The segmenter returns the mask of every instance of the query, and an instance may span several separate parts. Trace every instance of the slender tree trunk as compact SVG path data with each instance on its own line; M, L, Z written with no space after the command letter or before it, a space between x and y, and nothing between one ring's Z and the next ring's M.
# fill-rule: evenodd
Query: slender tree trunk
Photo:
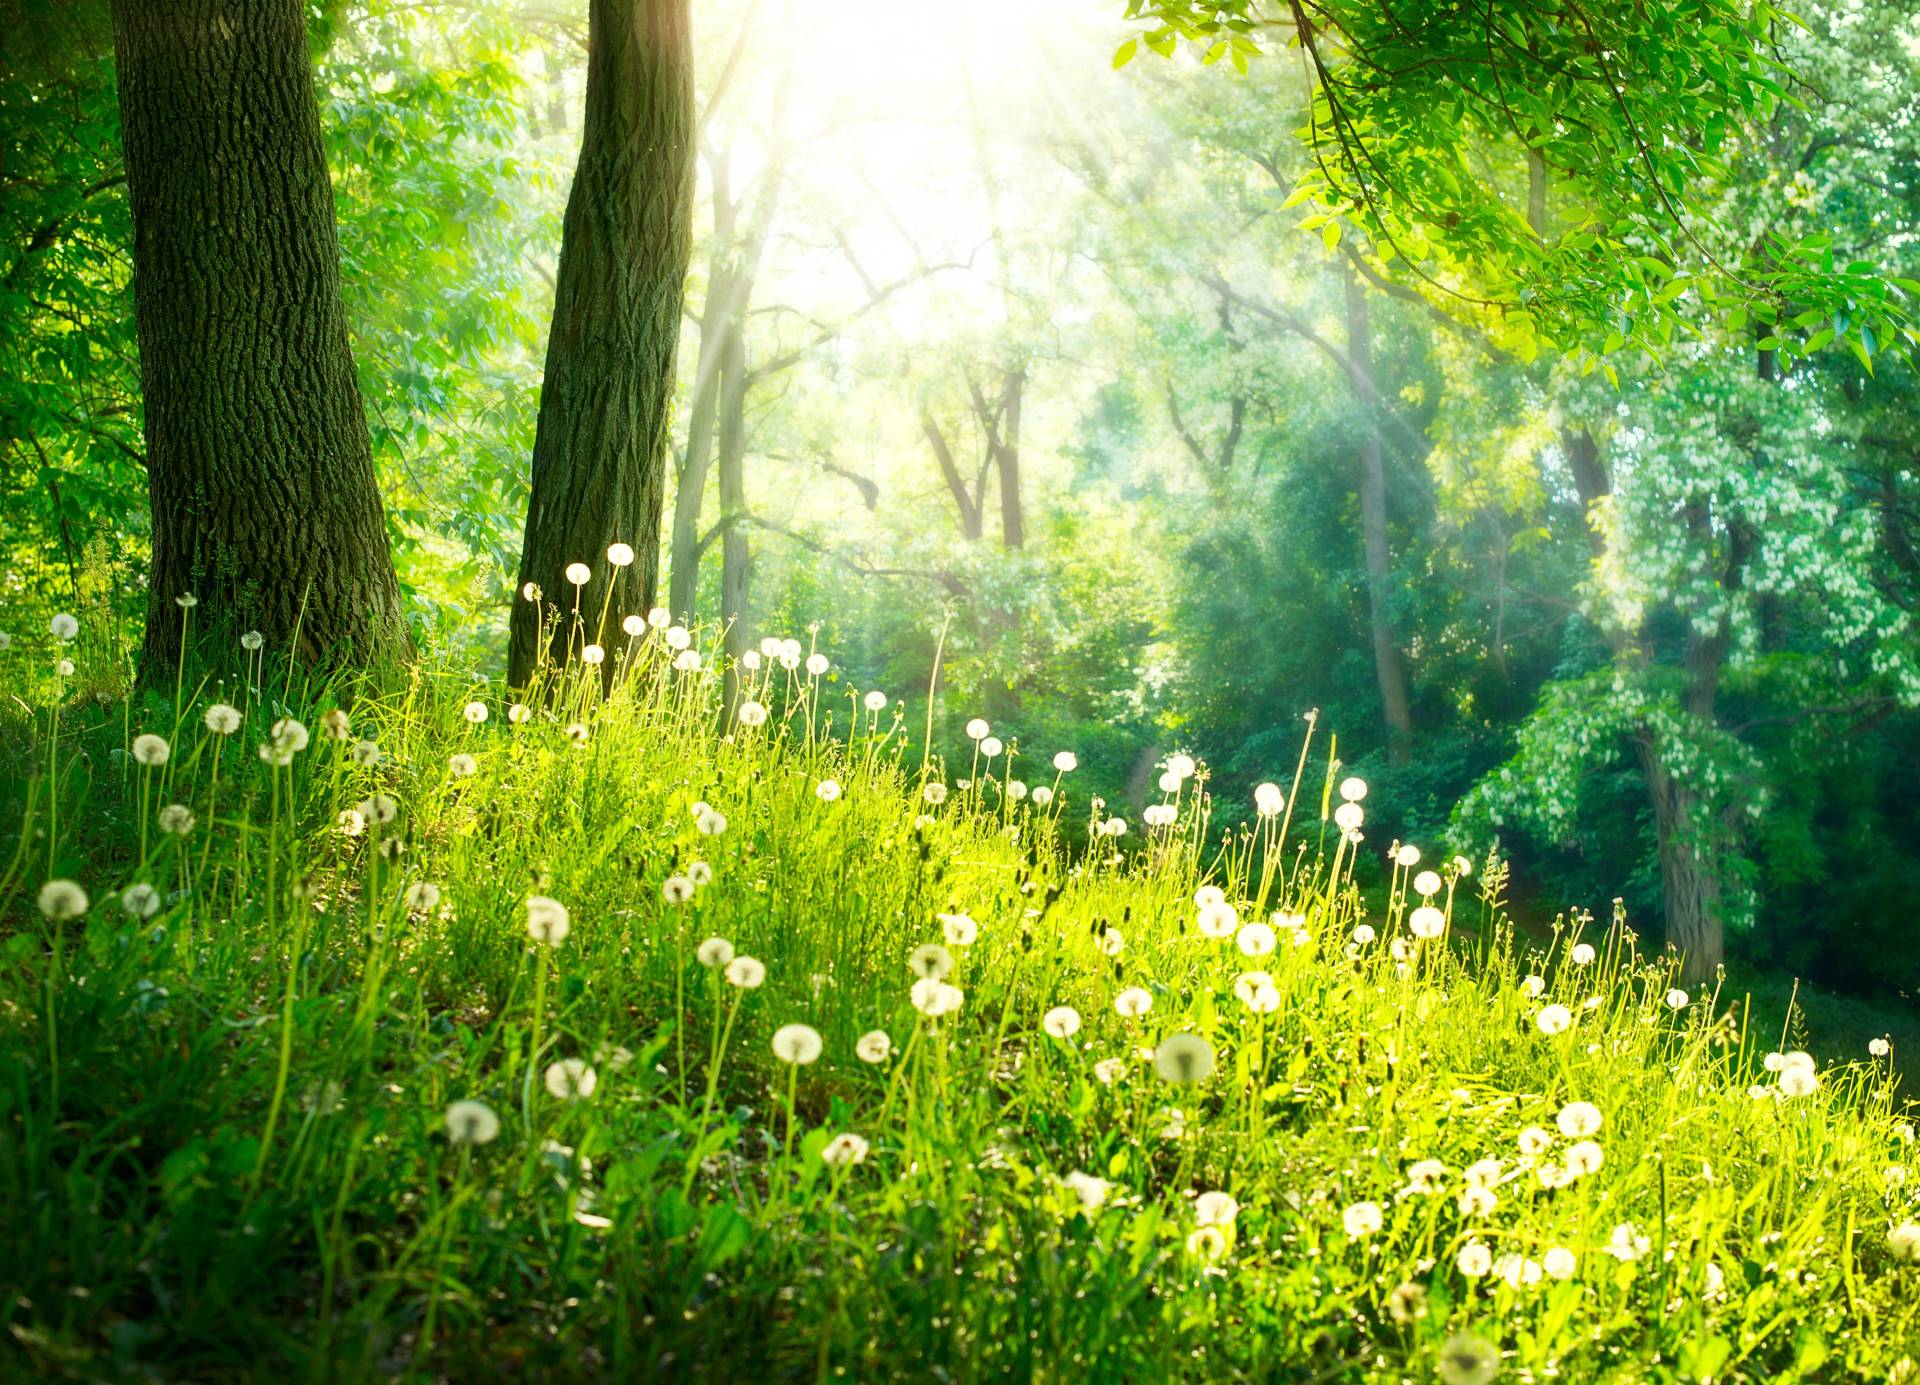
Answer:
M410 651L341 298L335 210L309 60L304 6L296 0L113 0L113 14L122 135L133 217L136 315L153 528L153 560L142 676L165 681L179 656L182 610L174 598L191 593L202 602L202 618L253 629L307 661L368 661Z
M584 625L578 636L562 618L551 651L562 658L571 639L605 640L595 623L604 607L610 623L652 605L656 585L674 370L690 241L693 158L692 58L688 0L590 0L588 70L581 152L566 212L532 469L532 488L518 582L536 584L549 604L580 611ZM539 662L539 605L522 598L512 608L509 681L523 684ZM614 541L632 545L638 560L623 572L612 570L603 555ZM574 561L590 565L593 579L577 595L563 574Z
M1723 960L1723 916L1722 897L1711 840L1703 826L1708 810L1697 793L1675 779L1658 759L1654 744L1643 738L1639 744L1639 756L1654 815L1668 943L1682 955L1682 976L1690 982L1709 981Z
M958 468L944 434L930 412L923 411L921 417L922 428L934 453L943 478L955 503L962 535L967 541L978 541L983 535L983 523L979 505Z
M1025 379L1024 368L1016 367L1006 373L1003 384L1001 422L995 448L1002 514L1003 546L1009 549L1020 549L1025 543L1020 467L1020 443L1021 413Z
M700 562L703 550L699 527L712 451L720 388L720 359L728 332L725 326L731 293L720 250L716 247L708 283L708 298L701 315L699 356L689 416L686 452L676 488L669 560L669 608L677 621L690 625L695 618Z
M1349 270L1344 275L1346 294L1349 374L1353 394L1367 421L1361 433L1359 453L1359 494L1369 600L1369 624L1377 678L1392 758L1397 762L1404 759L1413 737L1407 674L1403 657L1394 636L1388 611L1391 562L1388 535L1383 452L1375 411L1376 387L1373 379L1369 315L1364 286Z
M718 445L718 481L722 531L721 618L728 661L725 690L729 710L738 696L737 667L748 646L750 557L744 477L745 443L745 405L749 380L746 367L743 324L736 321L726 335L721 370L722 377Z

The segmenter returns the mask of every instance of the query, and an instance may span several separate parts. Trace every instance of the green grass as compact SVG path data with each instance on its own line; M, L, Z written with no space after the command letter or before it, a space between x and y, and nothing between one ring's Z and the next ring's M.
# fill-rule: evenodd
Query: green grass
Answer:
M1671 979L1616 920L1567 928L1544 951L1517 936L1497 903L1500 869L1444 867L1445 941L1409 940L1409 871L1354 945L1363 905L1327 814L1337 774L1314 741L1282 844L1274 818L1208 837L1207 819L1242 815L1185 784L1176 827L1070 857L1058 824L1095 814L1066 773L1049 808L1004 796L1005 762L921 767L920 726L868 711L833 679L766 668L768 723L722 726L718 679L670 669L657 634L635 644L610 697L572 673L537 691L524 724L466 670L423 663L387 685L287 686L268 660L231 737L203 729L210 691L33 709L16 848L0 853L0 1374L95 1379L403 1378L1257 1380L1895 1380L1920 1350L1920 1265L1900 1257L1920 1186L1890 1068L1867 1059L1822 1067L1812 1093L1787 1097L1761 1060L1781 1043L1729 993L1666 1005ZM933 1019L914 1008L910 959L953 912L977 921L977 939L949 945L960 1008ZM1197 929L1196 888L1211 879L1249 920L1282 911L1277 950L1257 960ZM1600 1167L1549 1189L1540 1176L1574 1145L1555 1120L1574 1101L1598 1108ZM1154 1050L1179 1033L1204 1039L1213 1071L1189 1085L1158 1076ZM765 984L743 990L695 955L714 936L765 964ZM279 702L314 731L283 769L258 758ZM571 928L558 947L529 938L529 896L560 900ZM485 1144L450 1139L449 1105L483 1102L499 1129ZM48 878L77 880L92 907L62 920L35 907ZM790 1023L818 1031L818 1061L782 1064L773 1035ZM339 815L379 794L398 815L349 836ZM553 1065L576 1058L595 1070L591 1095L568 1100ZM1497 1158L1489 1207L1462 1207L1472 1165ZM167 764L143 768L124 753L142 731L172 742ZM1013 776L1051 785L1050 747L1021 747ZM843 1132L867 1142L865 1161L831 1167L822 1153ZM135 919L120 899L138 881L158 888L158 912ZM662 892L699 861L713 874L682 904ZM1081 1018L1071 1038L1048 1034L1042 1015L1067 1005ZM873 1029L891 1036L886 1061L862 1062L855 1045ZM328 739L322 717L346 701L352 739ZM184 836L157 826L170 803L196 814ZM1572 1028L1549 1037L1538 1014L1566 1004ZM1152 1008L1123 1018L1115 997L1136 987ZM725 815L725 831L703 834L696 804ZM937 807L921 793L922 774L952 789ZM1519 1148L1531 1126L1552 1137L1534 1157Z

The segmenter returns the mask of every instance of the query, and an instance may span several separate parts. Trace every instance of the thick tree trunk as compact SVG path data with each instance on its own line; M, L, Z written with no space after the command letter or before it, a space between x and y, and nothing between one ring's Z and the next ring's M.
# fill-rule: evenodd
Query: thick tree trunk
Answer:
M1367 421L1361 433L1359 453L1359 495L1369 599L1369 625L1378 685L1389 736L1389 753L1396 762L1404 759L1413 737L1407 674L1403 657L1395 640L1388 611L1388 591L1391 579L1383 454L1374 402L1378 397L1372 369L1370 325L1365 288L1350 271L1345 274L1348 339L1347 355L1352 392Z
M748 648L750 546L746 526L748 517L744 481L745 437L745 407L748 383L743 333L738 322L726 335L721 367L721 391L718 442L718 470L722 555L721 608L725 651L729 656L725 686L726 704L730 712L737 699L739 660Z
M575 609L576 593L563 574L570 563L586 563L594 576L576 598L583 628L576 634L564 617L552 637L552 655L563 659L572 639L606 641L598 622L604 609L609 626L652 605L656 585L674 370L690 241L693 157L692 58L688 0L591 0L587 87L580 156L567 207L532 468L532 487L518 585L532 583L565 612ZM524 684L539 662L539 606L520 598L512 609L509 681ZM614 541L632 545L638 560L623 572L612 569L603 555Z
M410 650L341 300L335 213L308 53L305 7L296 0L113 0L113 14L122 135L133 217L136 312L153 526L153 562L142 676L165 679L179 657L183 594L199 597L203 619L255 630L307 661L366 661Z
M1668 943L1682 955L1682 976L1693 984L1711 979L1723 960L1723 915L1721 890L1703 820L1705 808L1697 793L1675 780L1656 755L1651 743L1643 739L1638 748L1644 777L1654 813Z

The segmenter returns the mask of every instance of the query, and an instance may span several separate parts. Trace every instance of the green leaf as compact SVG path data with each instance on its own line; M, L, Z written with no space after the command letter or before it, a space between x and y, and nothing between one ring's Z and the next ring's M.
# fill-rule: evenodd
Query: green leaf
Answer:
M1114 70L1122 69L1136 56L1139 46L1139 39L1135 37L1128 39L1119 46L1112 59L1112 66Z

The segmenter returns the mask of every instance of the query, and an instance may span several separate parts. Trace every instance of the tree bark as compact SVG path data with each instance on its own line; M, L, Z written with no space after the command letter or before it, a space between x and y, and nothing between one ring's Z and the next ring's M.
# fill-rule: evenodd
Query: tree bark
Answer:
M578 630L564 617L552 635L550 653L561 659L576 638L605 643L601 612L611 624L654 603L675 362L690 244L694 126L689 0L591 0L587 84L581 152L567 206L532 467L532 485L518 584L536 584L547 601L580 613ZM539 663L539 603L518 598L512 612L509 679L523 685ZM625 570L612 570L603 555L614 541L632 545L637 560ZM590 566L593 578L576 594L564 571L576 561Z
M204 620L256 630L309 663L367 661L410 652L341 297L335 212L309 58L304 6L296 0L115 0L112 5L122 136L134 227L135 305L153 528L153 560L142 672L149 681L171 674L180 654L182 594L199 598Z
M1363 284L1349 271L1343 274L1346 292L1348 343L1346 355L1351 389L1365 420L1359 447L1359 495L1369 601L1369 625L1377 678L1389 740L1390 755L1396 763L1405 759L1413 735L1407 674L1403 657L1394 637L1387 604L1392 565L1388 536L1383 450L1374 406L1378 396L1373 377L1369 313Z
M1024 546L1024 525L1020 471L1020 447L1021 413L1025 380L1024 368L1016 367L1005 372L1003 384L1000 426L992 435L997 466L1002 516L1003 546L1008 549L1018 549Z
M743 333L737 321L727 334L721 364L721 402L717 452L722 554L721 608L725 652L729 656L724 687L728 712L737 702L739 661L748 648L750 548L746 525L748 515L744 484L745 428L744 413L748 384Z

